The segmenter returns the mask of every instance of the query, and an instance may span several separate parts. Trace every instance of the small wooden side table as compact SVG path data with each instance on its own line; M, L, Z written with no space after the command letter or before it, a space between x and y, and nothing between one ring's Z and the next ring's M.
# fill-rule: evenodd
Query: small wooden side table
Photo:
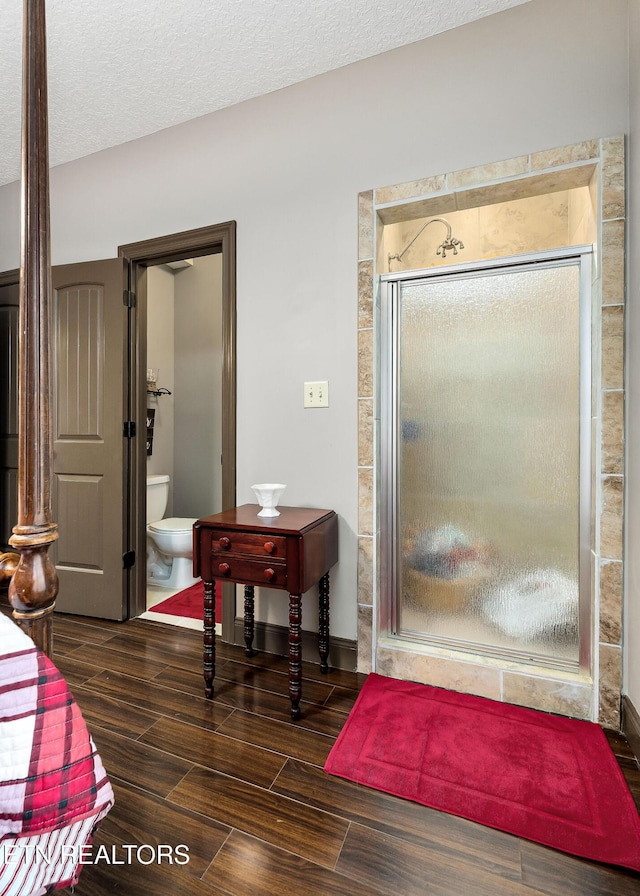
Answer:
M213 582L218 579L245 585L244 622L245 651L247 656L253 656L254 616L254 587L258 585L289 593L289 691L292 719L300 718L301 682L301 595L318 582L319 589L319 620L318 643L322 673L328 672L329 636L329 571L338 559L338 517L334 511L308 508L280 507L278 517L258 517L259 504L247 504L195 521L193 532L194 545L193 560L194 576L201 577L204 583L204 646L203 665L206 698L212 698L215 673L215 603L213 597Z

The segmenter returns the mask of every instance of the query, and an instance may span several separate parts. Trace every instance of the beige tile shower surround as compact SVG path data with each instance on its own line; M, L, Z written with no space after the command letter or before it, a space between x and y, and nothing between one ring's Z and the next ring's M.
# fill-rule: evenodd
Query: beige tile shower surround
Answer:
M378 672L599 722L618 729L620 720L622 630L624 438L624 304L625 160L623 136L594 140L478 167L365 192L359 195L358 342L359 447L358 452L359 501L358 540L358 670L367 673L375 667ZM381 268L383 230L386 225L567 189L579 186L590 187L597 228L592 349L593 369L592 450L592 664L590 673L569 673L473 655L459 651L396 641L376 632L378 544L376 470L375 350L374 282Z

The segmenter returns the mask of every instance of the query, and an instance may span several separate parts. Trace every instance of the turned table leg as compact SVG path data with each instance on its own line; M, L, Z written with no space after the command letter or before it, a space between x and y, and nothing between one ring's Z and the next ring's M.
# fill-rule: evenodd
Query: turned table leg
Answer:
M244 629L245 653L247 657L252 657L254 654L252 647L254 636L254 586L245 585L244 590Z
M215 612L214 583L204 581L204 631L203 642L204 646L203 657L203 669L205 684L205 694L206 698L213 699L213 684L215 673Z
M318 644L320 659L321 673L328 674L329 636L330 604L329 590L329 574L328 572L319 580L319 621Z
M289 694L291 702L291 716L294 721L300 718L301 684L302 677L301 654L301 628L302 614L301 610L302 598L300 594L290 594L289 615Z

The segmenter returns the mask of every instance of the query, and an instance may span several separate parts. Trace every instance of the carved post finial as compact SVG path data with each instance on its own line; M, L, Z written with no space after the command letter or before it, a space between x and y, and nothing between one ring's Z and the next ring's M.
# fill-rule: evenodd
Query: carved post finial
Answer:
M52 616L58 589L57 573L48 555L50 544L58 538L57 525L52 519L51 498L52 442L51 419L51 387L49 349L49 309L51 286L49 218L49 188L45 0L24 0L23 41L22 199L19 358L19 447L18 522L9 543L20 551L20 558L9 587L9 597L15 620L49 656L52 650Z

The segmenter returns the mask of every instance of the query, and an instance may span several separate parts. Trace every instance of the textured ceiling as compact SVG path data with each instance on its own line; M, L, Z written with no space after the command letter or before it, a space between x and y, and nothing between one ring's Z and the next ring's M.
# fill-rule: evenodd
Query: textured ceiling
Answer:
M288 0L47 0L50 163L56 165L113 146L423 38L528 1L524 0ZM0 185L19 179L20 173L22 0L3 0L0 23Z

